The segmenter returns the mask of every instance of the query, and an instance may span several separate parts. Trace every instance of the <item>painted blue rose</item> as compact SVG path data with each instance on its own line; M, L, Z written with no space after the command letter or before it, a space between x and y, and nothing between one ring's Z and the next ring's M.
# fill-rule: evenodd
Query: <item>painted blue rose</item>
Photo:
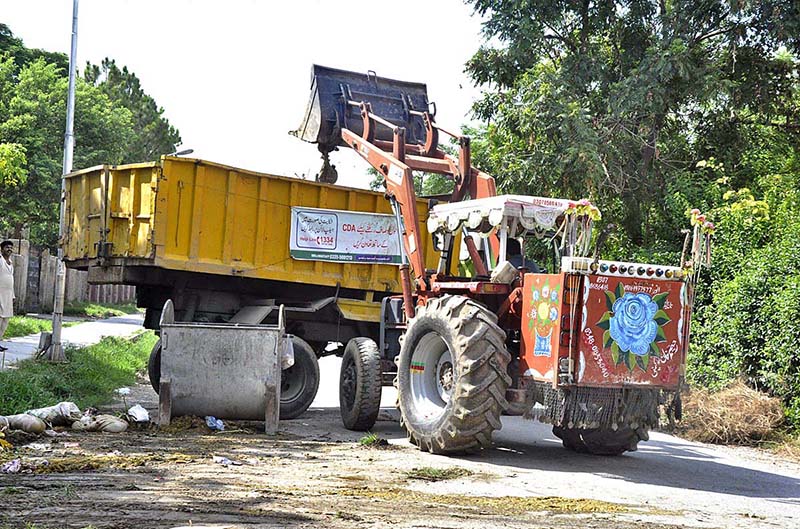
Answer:
M658 329L658 324L654 319L658 306L647 293L627 293L615 301L612 308L613 314L609 322L609 329L611 337L617 344L620 350L624 352L630 352L639 356L644 356L648 354L651 342L655 339Z

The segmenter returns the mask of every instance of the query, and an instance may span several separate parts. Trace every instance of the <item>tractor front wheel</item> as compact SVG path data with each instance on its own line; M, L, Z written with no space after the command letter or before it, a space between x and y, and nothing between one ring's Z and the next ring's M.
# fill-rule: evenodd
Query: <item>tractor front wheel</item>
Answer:
M501 428L500 414L508 407L505 394L511 380L506 370L511 357L505 346L505 333L497 324L497 318L490 310L471 299L461 296L445 296L429 300L426 306L418 308L416 317L411 320L404 335L398 362L398 384L401 421L411 441L423 450L435 453L460 453L490 447L492 432Z

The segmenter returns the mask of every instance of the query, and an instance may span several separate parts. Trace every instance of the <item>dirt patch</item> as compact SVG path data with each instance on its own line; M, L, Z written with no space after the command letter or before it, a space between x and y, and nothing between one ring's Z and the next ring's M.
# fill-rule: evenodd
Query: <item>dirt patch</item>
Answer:
M0 528L47 528L144 529L201 525L234 528L323 527L335 529L376 527L474 529L489 527L607 528L634 529L646 521L647 528L664 529L674 526L660 524L662 514L649 506L553 496L514 496L514 487L487 488L486 484L514 478L514 469L501 476L485 472L480 462L445 458L425 453L397 442L395 426L376 426L391 449L373 449L360 442L364 435L342 429L336 409L317 409L294 421L282 421L280 434L271 437L261 433L259 425L226 421L224 432L210 432L201 418L176 419L167 430L132 429L122 434L69 432L69 436L15 447L4 458L21 458L23 471L15 475L0 475ZM155 395L149 395L150 401L136 400L155 413Z

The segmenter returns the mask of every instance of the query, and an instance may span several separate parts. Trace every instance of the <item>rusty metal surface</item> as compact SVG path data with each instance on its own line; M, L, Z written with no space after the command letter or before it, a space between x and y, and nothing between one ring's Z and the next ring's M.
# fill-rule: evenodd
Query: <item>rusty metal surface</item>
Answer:
M205 416L211 415L222 419L265 420L268 431L276 431L280 397L280 354L287 346L288 338L284 331L281 317L276 325L182 323L173 320L170 300L162 311L161 332L162 346L161 369L162 388L166 383L166 392L160 396L167 400L162 407L167 408L166 421L172 416L190 415Z
M426 125L421 113L429 110L426 84L394 80L377 76L375 72L357 73L313 64L311 74L310 100L301 124L292 134L305 141L318 144L320 151L327 152L342 144L341 129L349 129L360 137L364 131L364 124L359 103L365 102L370 105L372 112L392 124L406 129L406 139L408 143L424 145L426 141ZM374 136L376 140L392 141L392 130L383 123L375 122Z

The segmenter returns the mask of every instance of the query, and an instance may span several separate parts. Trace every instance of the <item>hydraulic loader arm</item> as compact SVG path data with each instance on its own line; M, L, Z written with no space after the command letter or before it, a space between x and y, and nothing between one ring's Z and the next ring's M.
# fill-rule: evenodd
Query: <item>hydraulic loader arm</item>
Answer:
M340 145L351 147L384 177L387 195L398 217L400 235L407 260L401 267L406 310L413 317L413 294L430 290L430 279L426 270L413 179L413 170L446 175L454 180L454 189L450 201L496 196L495 179L471 166L469 138L448 131L434 124L435 105L428 102L425 84L380 78L373 72L363 74L314 65L312 69L311 98L301 126L290 133L303 140L317 144L326 161L328 153ZM459 140L458 159L451 157L438 148L440 132ZM408 267L410 263L415 281L412 285Z

